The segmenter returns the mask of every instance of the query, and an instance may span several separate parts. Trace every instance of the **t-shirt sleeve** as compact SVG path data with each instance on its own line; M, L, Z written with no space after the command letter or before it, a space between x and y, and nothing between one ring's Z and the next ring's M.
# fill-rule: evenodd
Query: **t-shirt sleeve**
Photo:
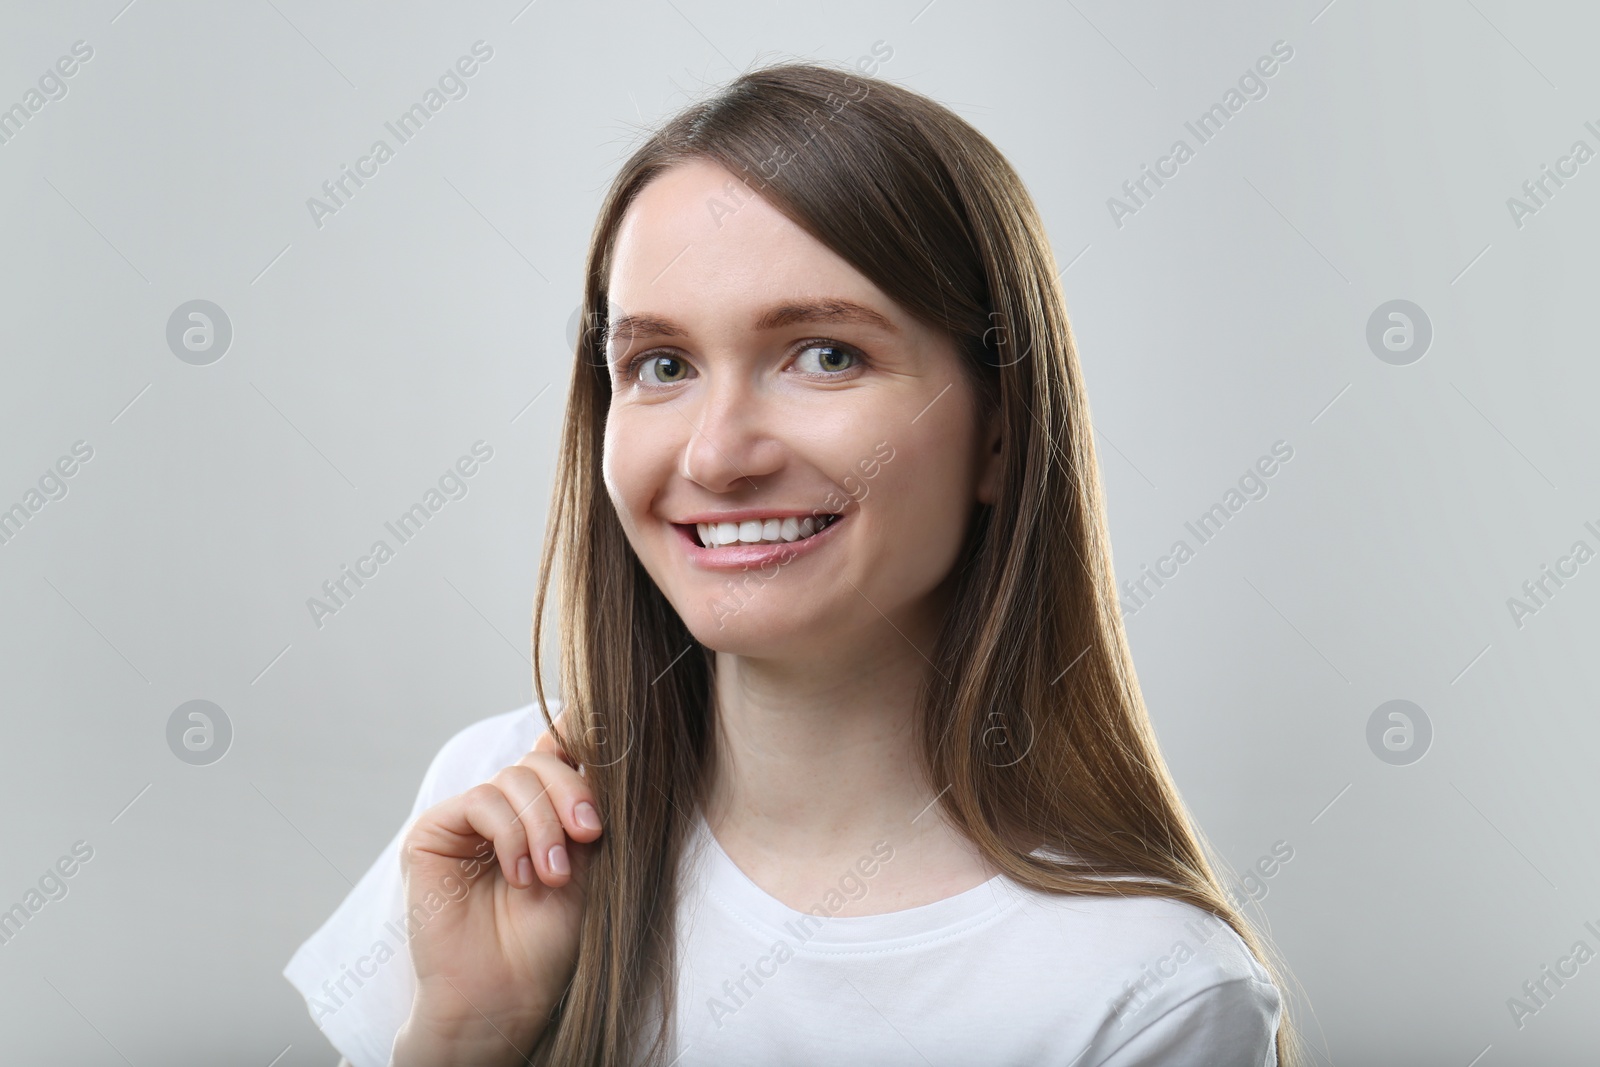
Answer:
M388 1067L395 1036L409 1015L415 984L405 925L404 891L398 855L401 842L415 819L428 808L479 783L521 758L545 730L543 716L533 705L478 721L454 735L437 753L424 776L410 814L332 915L298 948L282 973L304 997L314 1022L352 1067Z
M1239 977L1203 988L1150 1020L1107 1056L1083 1067L1277 1067L1276 1038L1281 1012L1281 997L1274 985L1255 977Z

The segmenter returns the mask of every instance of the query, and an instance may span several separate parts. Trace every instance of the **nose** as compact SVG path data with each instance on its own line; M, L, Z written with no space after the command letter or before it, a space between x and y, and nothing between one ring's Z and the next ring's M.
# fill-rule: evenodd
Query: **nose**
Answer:
M773 411L744 375L728 367L721 374L707 373L693 400L682 406L687 438L682 453L679 474L713 493L726 493L758 487L760 478L777 470L781 464L781 443L774 434Z

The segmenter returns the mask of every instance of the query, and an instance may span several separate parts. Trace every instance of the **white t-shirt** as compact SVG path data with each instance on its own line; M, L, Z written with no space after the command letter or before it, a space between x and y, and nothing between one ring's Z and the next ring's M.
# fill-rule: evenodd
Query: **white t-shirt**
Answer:
M675 1067L850 1063L916 1067L1274 1067L1281 999L1269 976L1231 928L1197 907L1165 898L1061 896L1036 892L1002 875L953 897L895 913L835 917L844 900L870 891L873 876L894 859L892 844L881 844L839 875L838 888L805 912L790 908L758 887L730 860L697 816L693 845L685 851L679 911ZM411 816L328 920L299 948L282 973L305 997L314 1020L353 1067L388 1067L394 1036L407 1018L415 985L406 938L398 848L407 828L422 811L489 778L527 753L545 726L531 705L473 723L442 746L423 779Z

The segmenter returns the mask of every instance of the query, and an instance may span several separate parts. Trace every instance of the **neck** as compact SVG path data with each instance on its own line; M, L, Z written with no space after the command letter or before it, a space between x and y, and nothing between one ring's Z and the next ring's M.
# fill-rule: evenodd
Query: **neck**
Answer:
M720 839L779 855L827 855L858 850L881 838L901 847L945 832L934 802L940 791L928 784L922 769L918 690L926 677L940 680L924 653L933 648L933 633L906 634L885 623L881 631L832 646L826 655L813 659L774 659L717 653L713 685L715 737L706 819Z

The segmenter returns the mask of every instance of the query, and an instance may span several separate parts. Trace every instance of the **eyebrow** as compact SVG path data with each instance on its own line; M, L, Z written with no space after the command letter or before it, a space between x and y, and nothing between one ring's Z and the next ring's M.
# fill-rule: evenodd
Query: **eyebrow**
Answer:
M822 299L776 305L760 315L755 324L756 330L767 331L802 322L848 323L874 327L897 335L901 331L885 316L863 305L841 299ZM689 332L672 320L646 315L623 315L611 323L606 336L607 348L623 333L640 336L686 337Z

